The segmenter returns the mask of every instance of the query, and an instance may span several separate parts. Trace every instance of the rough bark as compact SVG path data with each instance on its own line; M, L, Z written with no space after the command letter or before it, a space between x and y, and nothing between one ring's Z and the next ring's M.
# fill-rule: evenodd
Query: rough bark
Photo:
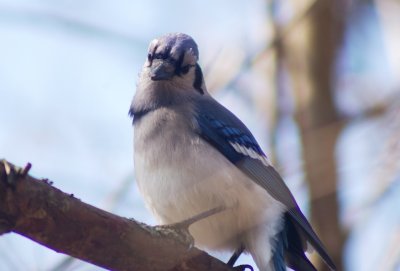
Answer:
M195 248L189 248L187 242L180 241L181 235L174 231L159 230L136 221L118 216L84 203L72 195L64 193L50 184L49 180L39 180L27 175L28 167L25 171L16 169L12 164L2 162L0 166L0 234L15 232L58 252L66 254L107 269L116 270L232 270L227 265L203 252Z

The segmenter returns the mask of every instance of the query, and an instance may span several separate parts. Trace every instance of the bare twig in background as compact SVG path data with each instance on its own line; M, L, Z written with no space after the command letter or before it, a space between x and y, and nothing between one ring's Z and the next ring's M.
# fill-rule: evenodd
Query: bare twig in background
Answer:
M387 245L387 249L383 250L384 255L382 255L380 261L374 266L380 266L378 267L382 270L397 270L400 265L400 245L399 247L400 239L400 228L397 228L396 232L395 232Z
M302 23L302 21L312 14L314 12L316 12L320 5L324 0L312 0L303 10L299 11L297 15L284 27L280 27L279 31L276 31L273 40L270 41L263 50L252 58L250 63L253 65L262 60L270 51L276 49L274 48L285 40L292 31Z
M376 188L374 193L366 204L361 208L365 209L370 208L387 195L397 183L399 181L400 171L400 100L392 100L395 102L380 116L381 120L378 128L386 132L385 139L382 143L382 148L380 154L376 159L377 163L376 167L372 171L371 181Z
M265 46L263 50L255 55L248 55L242 60L241 69L239 70L231 70L236 72L234 76L230 76L231 80L226 82L225 85L219 83L219 88L229 88L233 87L236 83L241 73L242 72L252 68L257 65L260 61L266 57L271 50L275 49L276 45L277 45L287 38L288 35L306 18L311 14L315 12L319 7L321 2L326 0L314 0L303 10L299 12L297 16L290 22L284 27L281 28L276 34L272 40Z
M343 124L334 104L333 91L335 79L335 64L337 53L340 47L344 31L344 17L338 16L338 10L344 5L344 1L320 1L318 3L318 12L310 12L307 21L303 22L289 37L282 42L284 47L295 94L296 108L295 116L300 128L303 150L304 168L309 187L309 191L312 204L311 209L312 220L320 237L326 245L329 252L339 269L343 269L342 257L343 251L343 245L347 235L342 230L340 224L337 191L337 169L335 151L336 143ZM327 270L322 264L319 270Z

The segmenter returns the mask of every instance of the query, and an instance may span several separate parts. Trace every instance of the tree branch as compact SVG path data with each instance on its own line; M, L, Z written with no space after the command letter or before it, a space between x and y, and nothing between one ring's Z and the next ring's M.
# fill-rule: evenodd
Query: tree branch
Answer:
M49 180L38 180L28 175L29 167L20 169L4 160L0 165L0 234L15 232L58 252L64 253L101 267L113 270L233 270L220 261L199 250L184 243L172 235L131 219L120 217L84 203L72 195L64 193L50 184Z

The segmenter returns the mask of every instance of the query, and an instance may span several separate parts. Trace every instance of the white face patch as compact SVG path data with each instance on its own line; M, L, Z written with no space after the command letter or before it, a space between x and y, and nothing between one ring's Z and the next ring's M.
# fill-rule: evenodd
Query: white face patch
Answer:
M230 144L237 152L250 157L254 159L256 159L260 161L266 166L271 166L271 164L266 156L261 155L256 152L252 149L246 147L237 143L229 142Z

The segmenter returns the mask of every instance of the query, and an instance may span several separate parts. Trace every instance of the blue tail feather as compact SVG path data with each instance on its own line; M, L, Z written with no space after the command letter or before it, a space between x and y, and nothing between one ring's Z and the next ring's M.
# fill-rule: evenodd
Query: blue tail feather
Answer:
M296 271L316 271L315 267L311 263L306 256L304 252L304 244L296 227L292 220L291 216L287 213L285 213L284 218L284 225L281 231L278 235L275 244L272 258L273 264L275 271L286 271L286 265Z

